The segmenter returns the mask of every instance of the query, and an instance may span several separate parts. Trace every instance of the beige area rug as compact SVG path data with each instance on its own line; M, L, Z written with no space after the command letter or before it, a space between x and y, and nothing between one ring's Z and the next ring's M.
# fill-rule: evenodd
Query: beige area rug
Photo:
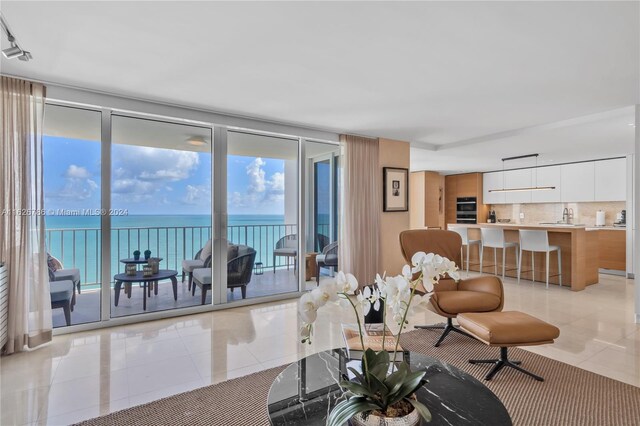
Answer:
M517 348L510 348L509 353L511 359L522 361L523 367L545 378L545 382L539 382L512 369L504 369L490 382L482 380L490 365L469 365L468 358L496 358L500 349L487 347L481 343L456 333L449 336L438 349L432 346L439 334L436 330L417 330L406 333L401 344L407 349L438 358L463 370L485 383L501 400L512 417L515 426L549 426L553 425L570 426L629 426L640 425L640 388L611 379ZM81 425L181 425L250 426L269 425L266 404L269 389L274 379L284 367L279 367L236 379L198 389L82 422Z

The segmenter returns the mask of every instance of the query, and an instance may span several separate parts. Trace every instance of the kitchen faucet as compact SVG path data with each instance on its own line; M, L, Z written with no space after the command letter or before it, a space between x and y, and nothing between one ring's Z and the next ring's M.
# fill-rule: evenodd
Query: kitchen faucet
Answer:
M569 224L571 224L573 222L574 214L573 209L571 208L564 208L563 215L562 223Z

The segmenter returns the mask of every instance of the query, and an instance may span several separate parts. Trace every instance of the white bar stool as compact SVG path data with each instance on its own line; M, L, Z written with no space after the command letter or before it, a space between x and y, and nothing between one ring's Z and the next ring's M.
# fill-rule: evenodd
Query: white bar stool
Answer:
M464 270L464 248L466 245L466 264L467 262L466 271L468 277L469 271L469 251L471 245L478 245L479 254L481 253L482 247L481 240L469 239L468 236L468 228L464 227L454 227L450 229L457 233L461 236L462 240L461 255L462 264Z
M558 273L552 276L559 276L559 285L562 286L562 270L561 249L559 246L549 245L548 238L548 232L545 230L519 230L520 242L519 268L518 273L518 284L522 272L532 272L532 281L535 281L535 253L538 252L546 253L546 288L549 288L550 252L557 251L558 261ZM528 271L521 271L522 259L522 251L531 251L532 270Z
M481 228L481 240L480 263L480 271L483 272L483 254L485 248L494 248L494 265L495 275L498 275L497 264L497 250L498 248L502 249L502 277L505 278L506 264L506 249L511 248L515 248L516 266L516 270L519 270L519 258L518 254L519 250L519 244L515 242L506 242L504 238L504 230L500 228Z

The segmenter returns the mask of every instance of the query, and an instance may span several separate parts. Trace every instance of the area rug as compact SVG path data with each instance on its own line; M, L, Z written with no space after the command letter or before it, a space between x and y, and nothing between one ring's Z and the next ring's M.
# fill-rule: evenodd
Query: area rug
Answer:
M438 349L432 346L439 335L439 331L427 330L415 330L405 334L401 343L406 349L438 358L463 370L485 383L504 404L516 426L549 426L553 425L570 426L630 426L640 424L640 388L602 376L517 348L510 348L510 358L522 361L523 367L544 377L545 382L538 382L527 376L510 369L503 370L490 382L482 380L490 365L469 365L468 358L496 358L498 350L456 333L449 336ZM177 425L252 426L269 425L266 404L269 389L275 377L283 370L283 366L198 389L82 422L80 425L137 425Z

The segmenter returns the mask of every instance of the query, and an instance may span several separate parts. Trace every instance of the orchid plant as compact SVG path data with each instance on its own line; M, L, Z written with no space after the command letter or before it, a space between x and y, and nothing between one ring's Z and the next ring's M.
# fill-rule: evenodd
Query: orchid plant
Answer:
M338 404L330 414L327 425L332 426L341 425L354 415L374 412L390 417L398 404L411 404L427 422L431 417L429 410L412 396L418 388L424 384L424 372L412 372L404 361L397 366L389 360L396 359L401 333L408 323L407 318L415 312L416 308L426 305L433 291L434 285L443 277L447 275L457 281L460 279L457 267L453 261L432 253L417 252L411 259L411 265L405 265L400 275L388 277L377 275L375 281L375 287L365 287L360 291L356 278L351 274L339 271L334 280L326 280L318 287L302 296L299 305L299 316L303 323L301 330L302 342L311 344L318 309L329 303L339 303L344 306L352 308L356 316L362 347L365 349L360 311L366 316L372 308L378 312L383 305L383 321L386 329L387 314L399 328L395 341L392 358L384 347L385 336L383 331L383 351L377 353L370 349L366 349L362 361L362 373L350 368L358 382L344 381L340 385L347 390L347 399ZM423 296L415 292L420 282L426 292Z

